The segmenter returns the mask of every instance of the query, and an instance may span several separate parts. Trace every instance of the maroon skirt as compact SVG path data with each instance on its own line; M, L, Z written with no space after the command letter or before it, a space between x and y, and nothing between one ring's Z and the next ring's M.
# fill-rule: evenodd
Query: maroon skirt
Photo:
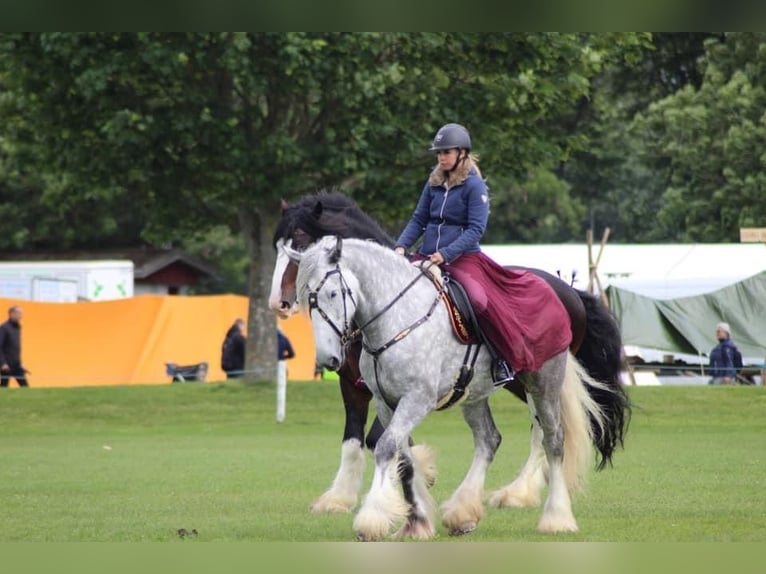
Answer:
M473 305L481 328L500 354L508 361L515 371L537 371L544 362L568 348L572 338L569 315L553 289L542 279L527 271L505 269L482 252L465 254L442 268L464 287Z

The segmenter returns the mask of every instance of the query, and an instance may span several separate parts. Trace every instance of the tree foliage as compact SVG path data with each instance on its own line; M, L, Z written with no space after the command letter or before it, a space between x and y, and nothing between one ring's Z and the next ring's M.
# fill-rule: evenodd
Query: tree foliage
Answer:
M703 79L699 87L689 85L650 106L636 121L638 133L645 145L645 162L656 168L662 179L661 205L657 213L659 232L668 239L684 241L738 241L740 227L763 226L766 222L766 180L763 172L766 162L763 150L766 141L766 34L730 33L721 41L712 38L706 42L706 53L702 63Z
M7 226L0 248L134 244L139 241L179 245L226 262L226 286L238 285L243 252L250 262L248 292L250 299L248 366L264 373L273 369L275 335L266 300L274 254L270 242L281 198L292 199L323 188L340 188L351 194L395 235L409 216L434 160L426 151L434 132L445 122L461 122L469 128L491 190L492 214L486 241L580 241L585 228L595 223L611 225L615 241L734 240L739 226L764 225L762 154L764 135L764 52L762 34L406 33L39 33L0 35L0 212ZM230 242L239 233L239 249Z
M40 190L61 205L88 214L119 208L144 222L140 232L145 239L178 242L191 233L223 223L242 232L251 258L249 367L273 367L274 332L265 304L273 255L268 240L276 218L279 199L338 184L364 198L366 207L380 210L382 218L401 220L420 186L429 162L421 151L440 124L455 120L469 125L486 156L509 181L566 155L572 141L564 134L550 135L549 122L589 92L590 79L600 71L613 43L601 37L578 34L255 34L233 33L183 34L4 34L0 54L4 89L10 94L3 109L13 119L4 136L20 149L32 149L27 169L42 174ZM105 215L75 225L87 227L93 236L109 233L103 226L119 224ZM632 34L610 37L622 48L639 43ZM502 185L495 188L500 200L511 193Z

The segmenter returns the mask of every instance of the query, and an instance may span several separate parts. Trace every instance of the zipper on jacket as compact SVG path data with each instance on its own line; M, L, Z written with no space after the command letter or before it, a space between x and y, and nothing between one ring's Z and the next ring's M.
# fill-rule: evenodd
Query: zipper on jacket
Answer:
M446 206L447 197L451 188L445 188L445 192L442 205L440 211L440 222L437 228L437 241L436 245L435 252L438 252L440 243L441 233L441 229L445 222L443 214Z

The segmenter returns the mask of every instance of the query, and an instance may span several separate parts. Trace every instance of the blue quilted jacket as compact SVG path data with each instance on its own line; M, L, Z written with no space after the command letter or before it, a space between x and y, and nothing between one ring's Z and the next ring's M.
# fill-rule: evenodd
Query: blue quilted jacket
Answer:
M421 255L428 256L438 251L448 263L455 260L462 254L481 251L479 242L486 229L489 210L488 189L484 181L473 169L464 182L454 186L448 190L444 185L434 185L429 181L425 186L411 218L396 242L396 246L408 249L423 235L423 242L418 251Z

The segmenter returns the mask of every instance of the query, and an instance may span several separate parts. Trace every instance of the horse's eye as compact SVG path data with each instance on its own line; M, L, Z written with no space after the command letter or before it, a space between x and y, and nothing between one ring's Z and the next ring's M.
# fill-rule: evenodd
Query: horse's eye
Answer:
M311 243L311 236L303 230L296 230L292 236L292 242L293 248L299 251L304 251Z
M332 291L330 294L330 298L333 299L337 297L338 293L337 291Z

